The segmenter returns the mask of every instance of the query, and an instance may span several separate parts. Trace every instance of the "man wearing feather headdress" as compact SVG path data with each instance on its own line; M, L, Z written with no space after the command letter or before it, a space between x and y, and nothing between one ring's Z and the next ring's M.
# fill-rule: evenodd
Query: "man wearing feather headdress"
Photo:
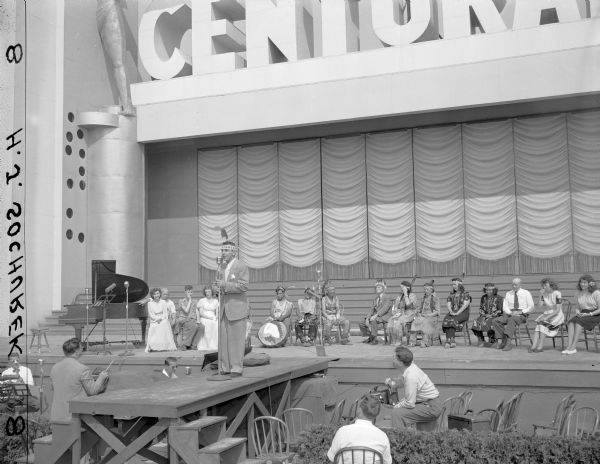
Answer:
M220 369L221 373L233 377L238 377L242 375L244 351L245 347L247 317L249 313L249 304L246 294L249 282L249 272L247 266L236 257L237 248L234 242L229 241L225 230L221 228L221 234L224 241L221 247L223 261L220 267L221 273L218 277L216 283L221 293L219 348L221 364Z

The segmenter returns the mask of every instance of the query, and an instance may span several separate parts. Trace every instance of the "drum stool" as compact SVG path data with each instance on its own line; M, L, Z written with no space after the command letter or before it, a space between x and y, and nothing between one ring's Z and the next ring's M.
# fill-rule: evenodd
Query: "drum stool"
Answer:
M47 338L47 334L50 328L40 328L38 329L30 329L32 333L32 340L30 346L30 350L33 345L37 337L37 345L38 353L42 353L42 348L46 348L51 351ZM42 335L44 338L44 347L42 347Z

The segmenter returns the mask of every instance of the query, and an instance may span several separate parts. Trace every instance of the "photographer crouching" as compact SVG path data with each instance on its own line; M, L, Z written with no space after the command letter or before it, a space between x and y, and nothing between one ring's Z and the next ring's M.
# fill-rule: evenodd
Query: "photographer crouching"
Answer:
M429 378L413 361L413 353L406 347L400 346L395 349L393 363L395 368L399 370L400 374L397 379L386 379L385 384L389 386L392 391L397 391L398 387L404 385L404 397L400 399L391 411L392 424L394 428L415 428L417 423L435 422L442 412L441 404L438 399L440 393Z

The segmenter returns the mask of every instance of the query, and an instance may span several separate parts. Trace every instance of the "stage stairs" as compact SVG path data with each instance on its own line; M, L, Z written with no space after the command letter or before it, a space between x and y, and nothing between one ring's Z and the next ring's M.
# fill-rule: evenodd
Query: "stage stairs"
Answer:
M206 416L190 422L169 426L168 432L169 450L166 442L160 442L150 447L150 450L171 462L177 462L177 456L187 464L258 464L265 461L261 459L247 459L246 438L238 437L226 437L226 416ZM18 462L35 463L35 456L38 456L38 463L49 464L72 464L72 448L82 431L81 455L86 455L99 440L92 433L79 428L75 421L53 422L53 433L34 440L34 453ZM145 463L149 464L155 462L144 458Z

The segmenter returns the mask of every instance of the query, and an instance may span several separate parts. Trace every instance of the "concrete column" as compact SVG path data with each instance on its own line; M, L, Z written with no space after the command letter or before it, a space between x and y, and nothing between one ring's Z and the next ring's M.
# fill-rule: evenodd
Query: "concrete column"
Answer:
M88 254L89 260L108 259L116 259L116 272L143 279L145 275L145 196L144 149L142 144L137 143L136 118L118 115L118 107L110 107L106 111L80 113L78 117L79 125L87 129L89 186L88 199L88 229L89 233Z

